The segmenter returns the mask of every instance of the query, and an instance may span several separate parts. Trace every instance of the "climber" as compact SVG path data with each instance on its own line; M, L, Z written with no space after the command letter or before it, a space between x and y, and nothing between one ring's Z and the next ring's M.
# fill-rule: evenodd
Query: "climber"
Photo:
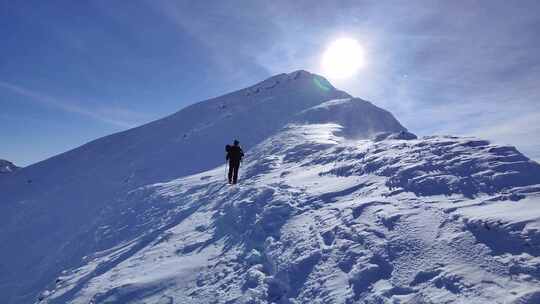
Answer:
M238 177L238 172L240 164L244 155L243 151L239 145L239 141L234 139L234 145L226 145L226 150L227 154L225 159L229 161L229 165L228 178L229 184L236 184Z

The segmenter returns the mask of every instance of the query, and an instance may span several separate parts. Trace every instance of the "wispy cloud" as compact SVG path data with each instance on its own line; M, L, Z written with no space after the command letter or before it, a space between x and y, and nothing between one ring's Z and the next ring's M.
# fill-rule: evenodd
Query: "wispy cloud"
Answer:
M50 96L41 92L35 91L22 86L3 81L0 81L0 88L24 97L34 102L66 112L80 115L102 122L124 128L130 128L135 126L146 120L149 120L149 116L129 110L115 107L98 107L91 109L81 106L78 102L64 100Z
M274 50L276 42L283 39L283 30L274 22L268 5L257 2L244 2L240 5L236 5L232 2L216 2L209 6L202 2L170 1L148 1L149 8L163 16L167 20L173 24L180 34L186 34L204 48L213 65L212 69L220 71L225 76L219 82L247 85L275 73L275 67L259 60L260 54L265 54ZM292 70L290 66L283 66L279 73Z

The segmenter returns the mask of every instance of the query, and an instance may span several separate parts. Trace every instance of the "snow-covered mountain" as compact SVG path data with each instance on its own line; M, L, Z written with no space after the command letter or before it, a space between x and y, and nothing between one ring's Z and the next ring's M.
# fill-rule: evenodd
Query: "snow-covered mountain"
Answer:
M0 159L0 174L5 174L12 173L16 171L20 168L11 162L6 160Z
M0 300L4 303L408 303L537 303L540 299L540 166L511 147L496 146L480 139L432 136L419 139L408 131L388 112L336 89L322 77L302 71L274 76L252 87L190 106L162 120L98 140L20 171L10 179L0 180L0 240L6 245L0 253ZM241 170L241 183L233 187L225 184L222 146L233 138L239 138L248 152Z
M246 149L253 147L277 132L287 124L294 120L311 119L308 113L302 112L329 100L351 97L347 94L336 89L326 79L305 71L297 71L292 73L277 75L248 88L190 106L170 116L143 126L102 138L47 160L25 168L9 178L0 180L0 239L10 245L0 250L0 303L27 303L35 298L34 292L49 283L67 265L79 265L82 256L96 251L96 244L80 238L83 234L96 228L95 223L102 212L115 205L117 198L127 192L147 184L166 181L213 168L224 162L224 145L237 137ZM364 135L377 132L405 130L391 114L365 101L356 100L355 112L370 113L375 119L366 122Z

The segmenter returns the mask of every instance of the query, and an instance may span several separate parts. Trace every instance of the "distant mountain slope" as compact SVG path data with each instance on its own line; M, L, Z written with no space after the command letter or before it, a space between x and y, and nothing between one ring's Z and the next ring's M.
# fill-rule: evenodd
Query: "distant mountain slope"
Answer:
M359 140L345 137L357 133L363 122L354 123L341 114L357 106L365 110L362 104L349 104L352 100L335 100L309 110L307 114L250 150L242 168L240 185L230 186L224 183L223 166L191 176L142 187L125 195L97 218L93 226L80 239L94 244L95 252L86 256L80 267L67 269L42 293L42 303L125 303L382 303L537 303L540 298L540 164L531 161L514 148L494 145L484 140L446 136L433 136L417 139L408 132L387 133L374 140Z
M130 191L144 185L165 181L214 168L224 162L224 145L237 137L246 150L251 148L275 134L290 122L323 119L318 113L335 107L332 103L316 108L327 101L339 99L340 108L351 107L346 111L331 111L333 119L343 123L352 138L365 138L380 132L407 131L390 113L362 100L352 99L347 93L337 90L323 77L304 71L297 71L289 74L280 74L248 88L192 105L170 116L130 130L101 138L75 149L22 169L15 175L0 180L0 242L8 245L0 250L0 303L27 303L34 298L34 294L58 275L58 271L67 267L79 265L83 256L102 248L87 240L87 232L95 230L100 217L117 204L117 199Z
M0 174L5 174L12 173L20 169L20 168L13 164L13 163L6 160L0 159Z

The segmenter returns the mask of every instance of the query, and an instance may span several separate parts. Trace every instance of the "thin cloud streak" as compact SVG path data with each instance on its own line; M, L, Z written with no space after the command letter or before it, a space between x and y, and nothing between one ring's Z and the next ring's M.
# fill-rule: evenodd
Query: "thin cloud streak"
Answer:
M254 73L267 76L271 71L257 61L256 54L272 46L272 40L277 38L280 33L276 33L277 29L272 23L267 21L267 14L263 11L258 11L259 5L245 3L242 8L235 7L226 2L206 9L196 16L192 13L201 9L200 4L164 1L147 2L150 9L157 11L176 26L179 32L187 33L195 39L209 51L213 63L227 75L229 79L242 82L246 84L251 83ZM243 39L243 43L239 43L222 32L226 31ZM245 27L240 24L253 24L253 27ZM250 69L238 68L240 66L250 66ZM220 27L221 31L216 31L216 27Z
M108 116L107 113L121 113L124 117L126 112L132 112L122 109L112 108L110 109L102 108L98 110L89 110L89 109L48 96L40 92L34 91L24 87L3 81L0 81L0 88L8 90L21 96L26 97L32 101L70 113L78 114L98 121L125 128L130 128L135 127L137 123L130 122L112 117ZM133 113L133 115L137 115L137 113Z

